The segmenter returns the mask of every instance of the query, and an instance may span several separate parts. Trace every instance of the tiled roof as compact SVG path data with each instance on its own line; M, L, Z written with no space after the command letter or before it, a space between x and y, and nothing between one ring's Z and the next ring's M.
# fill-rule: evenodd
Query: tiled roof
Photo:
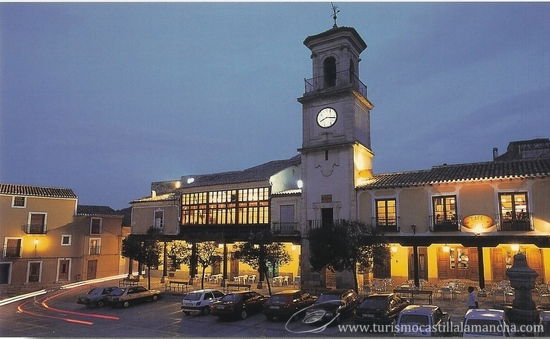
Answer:
M298 188L299 189L291 189L279 192L272 193L273 198L274 197L281 196L300 195L301 195L302 191L302 190Z
M80 215L122 215L122 214L108 206L85 205L78 205L77 208L77 214Z
M272 161L256 166L240 171L235 171L201 175L191 175L182 177L182 188L190 187L207 186L225 184L240 183L267 180L274 174L288 167L299 165L301 161L300 154L289 159ZM195 180L191 183L187 183L187 178L192 178Z
M501 179L528 178L550 176L550 159L531 159L529 160L523 160L503 162L504 161L449 165L435 166L429 170L410 171L406 172L377 174L370 181L363 185L358 186L358 189L376 189L415 186L420 186L430 184L437 184L457 182L490 180Z
M28 196L55 197L53 198L77 198L76 194L70 189L66 188L56 188L50 187L34 186L14 184L10 184L0 183L0 194L2 194Z
M164 194L152 196L148 196L144 197L131 201L131 203L150 202L161 201L165 201L178 200L178 196L174 193L166 193L168 194Z

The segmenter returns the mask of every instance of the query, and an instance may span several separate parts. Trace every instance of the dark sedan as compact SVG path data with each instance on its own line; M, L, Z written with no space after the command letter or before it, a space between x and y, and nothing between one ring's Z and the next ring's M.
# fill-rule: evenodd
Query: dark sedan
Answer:
M402 310L409 305L409 302L393 293L385 293L381 294L374 294L367 297L357 306L355 313L355 320L361 322L384 324L391 324L397 317Z
M298 290L286 290L273 295L263 304L263 312L268 320L275 318L281 319L289 317L298 311L313 304L317 298L308 293Z
M333 320L339 322L346 317L352 315L353 311L359 302L359 297L354 290L331 290L321 294L312 307L306 310L302 322L306 324L310 324L325 323Z
M266 299L266 297L250 290L245 292L236 292L223 296L220 301L213 303L211 307L211 314L221 317L237 317L241 319L246 319L251 314L261 312L264 303Z
M97 287L92 289L85 295L79 296L77 302L79 304L83 304L89 307L103 307L105 304L107 296L114 290L118 287Z

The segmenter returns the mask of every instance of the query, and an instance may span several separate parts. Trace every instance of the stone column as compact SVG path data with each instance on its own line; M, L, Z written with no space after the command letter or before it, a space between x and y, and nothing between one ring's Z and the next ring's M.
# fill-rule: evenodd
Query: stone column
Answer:
M511 322L518 324L533 324L538 322L538 312L535 303L532 298L532 291L535 286L535 280L538 275L537 272L530 268L527 263L526 257L524 253L519 253L514 256L514 261L513 265L506 273L515 292L515 297L511 308L509 311L509 315Z

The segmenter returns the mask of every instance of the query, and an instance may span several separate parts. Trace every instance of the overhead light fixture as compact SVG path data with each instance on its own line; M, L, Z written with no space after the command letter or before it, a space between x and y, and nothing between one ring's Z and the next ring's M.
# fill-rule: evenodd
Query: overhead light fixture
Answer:
M442 248L443 252L448 253L450 252L450 247L445 244L446 245L442 246Z
M196 180L192 177L188 178L187 178L186 182L188 183L186 184L190 184L194 182Z
M512 251L516 252L519 251L520 247L520 245L518 244L511 244L510 246L512 250Z
M298 180L297 183L297 187L301 189L302 187L303 189L303 182L302 180Z
M396 246L391 246L391 250L393 253L397 253L398 249L398 247Z

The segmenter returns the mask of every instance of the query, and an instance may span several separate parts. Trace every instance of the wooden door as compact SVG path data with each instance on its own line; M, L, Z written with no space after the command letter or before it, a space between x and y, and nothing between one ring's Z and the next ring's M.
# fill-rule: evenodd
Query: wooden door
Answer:
M69 279L69 270L70 260L64 259L59 261L59 267L58 280L61 281L68 281Z
M97 260L88 260L87 269L87 278L88 280L97 278L96 277L97 271Z
M418 247L418 255L419 275L419 279L427 280L427 267L428 263L427 252L427 247ZM408 277L410 281L414 279L414 270L413 251L412 247L409 251L409 258L408 263L409 273Z
M233 255L231 255L230 264L230 279L233 280L233 278L239 276L239 261L233 257L235 256Z
M438 248L437 255L438 271L438 275L439 279L450 279L450 272L449 261L450 263L449 252L442 251L442 248Z
M530 268L534 270L538 273L538 277L535 279L538 281L542 281L544 276L544 267L543 269L541 250L537 248L527 248L526 253L527 263Z
M468 248L469 263L468 274L468 279L476 281L479 281L479 268L478 251L476 247L472 247Z
M506 270L506 264L504 251L500 248L492 248L491 251L491 258L490 262L492 269L493 281L497 282L508 279L505 274Z

